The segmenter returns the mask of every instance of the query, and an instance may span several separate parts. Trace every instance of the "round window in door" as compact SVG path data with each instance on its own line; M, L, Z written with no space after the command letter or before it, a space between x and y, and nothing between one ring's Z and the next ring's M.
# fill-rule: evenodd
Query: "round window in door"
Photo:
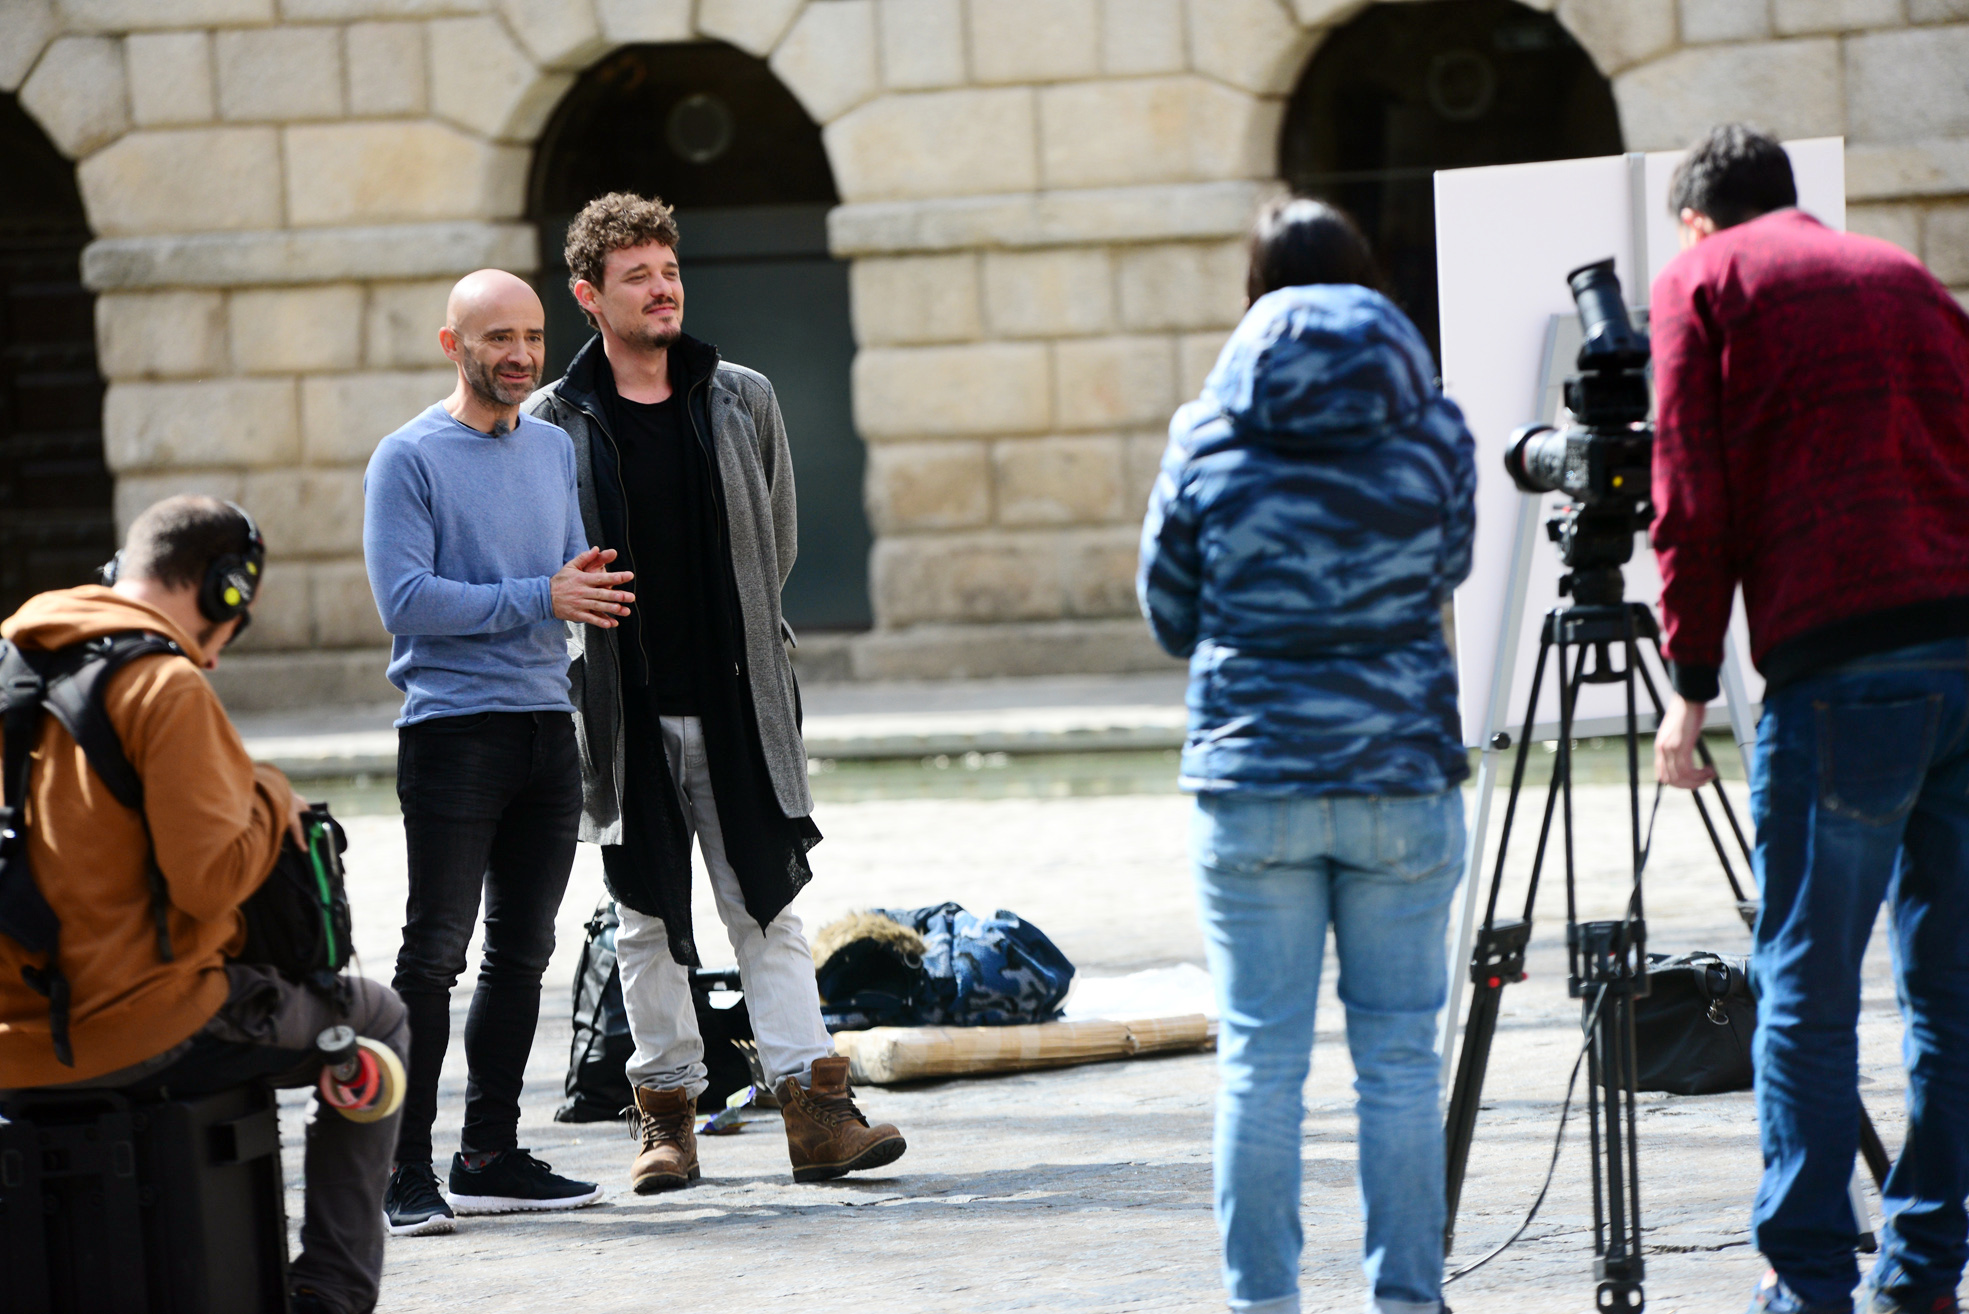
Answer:
M1296 194L1318 197L1348 209L1375 248L1394 297L1439 352L1433 172L1440 169L1617 154L1623 147L1612 86L1557 18L1511 0L1416 0L1370 5L1332 32L1310 62L1289 101L1280 141L1280 173ZM1536 207L1543 198L1527 194L1523 204Z

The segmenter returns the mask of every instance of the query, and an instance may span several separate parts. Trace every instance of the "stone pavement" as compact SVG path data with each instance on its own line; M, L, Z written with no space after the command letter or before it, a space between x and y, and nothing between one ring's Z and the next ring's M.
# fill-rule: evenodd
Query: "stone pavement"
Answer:
M522 1141L562 1171L604 1182L608 1200L574 1214L464 1219L454 1236L391 1241L381 1310L734 1310L793 1305L911 1311L1221 1309L1208 1167L1214 1059L1203 1054L860 1092L867 1110L904 1127L912 1148L892 1169L832 1184L793 1186L775 1124L703 1143L704 1182L683 1192L644 1199L626 1190L633 1143L614 1125L552 1123L567 1055L569 986L582 923L601 890L597 851L583 846L564 907L523 1106ZM816 880L796 906L811 928L850 908L956 900L975 908L1011 907L1046 929L1087 976L1203 959L1184 853L1188 801L1170 792L1113 797L872 799L824 803L816 817L828 839L813 852ZM1641 1166L1652 1310L1739 1310L1761 1265L1747 1245L1746 1215L1760 1165L1750 1096L1741 1094L1698 1098L1642 1096ZM1467 1188L1456 1259L1468 1262L1511 1232L1538 1189L1577 1038L1578 1007L1565 997L1560 889L1548 883L1527 982L1508 992ZM1329 967L1307 1104L1304 1285L1307 1309L1357 1309L1361 1304L1350 1063ZM1581 1123L1574 1123L1551 1195L1525 1241L1448 1292L1458 1310L1571 1314L1591 1308L1590 1208ZM1748 943L1690 806L1665 800L1649 880L1650 931L1656 948L1744 952ZM381 813L350 818L352 891L365 970L388 979L404 892L400 822ZM1903 1137L1899 1034L1884 944L1870 956L1862 1028L1863 1093L1891 1150ZM1625 791L1592 783L1578 789L1583 916L1611 916L1624 895ZM441 1099L438 1144L456 1136L464 1081L459 1033L470 980L455 994L453 1039ZM299 1186L298 1102L288 1100L288 1177ZM700 944L723 943L700 906Z
M819 760L905 758L974 752L1045 753L1175 748L1182 744L1186 721L1182 698L1187 676L1180 671L1138 675L814 684L803 686L805 740L811 756ZM297 779L394 773L396 741L393 725L397 703L246 715L235 718L254 758L275 763Z

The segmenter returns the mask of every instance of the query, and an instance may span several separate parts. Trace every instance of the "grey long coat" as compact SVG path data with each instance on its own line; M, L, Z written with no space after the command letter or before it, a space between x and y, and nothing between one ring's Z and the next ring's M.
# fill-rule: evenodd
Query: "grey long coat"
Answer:
M780 592L796 558L797 532L794 478L784 425L770 381L756 371L720 360L703 388L702 408L695 397L687 408L694 424L707 422L725 497L732 566L742 613L744 646L761 746L777 800L788 818L812 814L794 676L787 650L795 639L781 612ZM583 809L578 838L597 844L621 844L625 743L617 630L568 623L569 676L583 771ZM590 543L605 542L591 444L609 438L602 407L588 381L593 369L608 368L597 338L581 351L565 377L533 394L523 409L569 432L575 448L580 510ZM703 348L688 337L678 344Z

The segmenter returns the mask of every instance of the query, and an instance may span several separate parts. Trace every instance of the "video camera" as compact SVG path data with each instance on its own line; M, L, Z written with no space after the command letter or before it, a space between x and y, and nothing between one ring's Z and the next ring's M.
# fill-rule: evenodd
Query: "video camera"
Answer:
M1611 257L1573 270L1566 276L1585 332L1573 375L1565 381L1564 400L1573 422L1560 429L1537 423L1515 431L1504 455L1505 468L1522 492L1564 492L1574 502L1546 525L1571 573L1560 580L1560 590L1585 604L1619 604L1623 596L1620 569L1632 556L1634 535L1645 530L1654 516L1650 491L1653 427L1648 423L1650 342L1630 321Z

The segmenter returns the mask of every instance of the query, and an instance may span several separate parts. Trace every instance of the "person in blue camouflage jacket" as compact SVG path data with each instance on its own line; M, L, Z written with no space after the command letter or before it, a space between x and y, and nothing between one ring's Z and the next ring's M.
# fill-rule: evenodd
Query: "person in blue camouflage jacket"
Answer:
M1382 293L1368 246L1342 212L1302 198L1268 206L1251 235L1250 307L1196 399L1178 411L1144 524L1137 592L1159 644L1190 662L1189 725L1180 782L1197 796L1192 845L1207 946L1221 1011L1215 1195L1231 1309L1273 1314L1298 1312L1300 1131L1326 930L1334 928L1358 1098L1360 1175L1371 1307L1387 1314L1433 1314L1441 1308L1444 1162L1435 1035L1446 985L1445 930L1465 840L1460 785L1469 772L1457 729L1457 682L1443 627L1443 605L1471 568L1475 447L1457 407L1439 392L1429 350L1413 325Z

